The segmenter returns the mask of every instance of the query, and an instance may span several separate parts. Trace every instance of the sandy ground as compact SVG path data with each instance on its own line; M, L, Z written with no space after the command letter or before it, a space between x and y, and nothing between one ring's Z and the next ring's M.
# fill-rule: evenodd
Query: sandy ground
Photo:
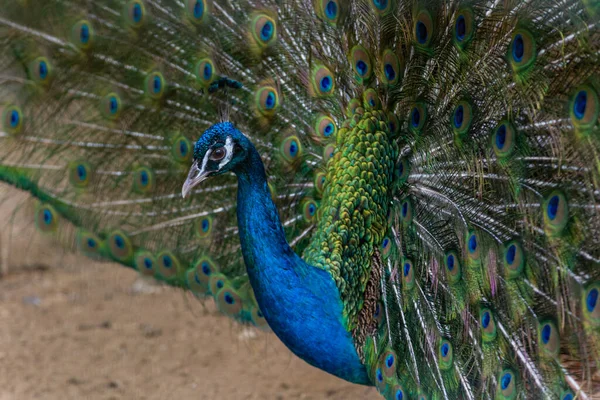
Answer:
M100 263L63 251L54 240L34 233L30 221L17 217L10 243L10 254L4 253L0 261L6 273L0 280L0 400L57 399L299 399L380 399L374 389L345 382L310 366L291 354L273 334L237 325L219 314L210 301L205 305L181 291L141 279L136 272L108 263ZM5 229L0 232L0 247L6 251L8 218L5 207L0 213L0 220ZM30 204L23 209L29 215Z

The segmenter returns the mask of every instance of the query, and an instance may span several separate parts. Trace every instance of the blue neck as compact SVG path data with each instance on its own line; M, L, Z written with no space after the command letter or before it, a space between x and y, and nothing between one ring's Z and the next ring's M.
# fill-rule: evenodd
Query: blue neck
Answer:
M298 356L314 366L348 381L361 384L371 384L365 367L361 362L354 347L352 336L346 329L342 317L343 306L335 282L328 272L309 265L296 255L287 243L277 210L271 199L263 164L255 148L251 147L247 160L235 171L238 177L238 199L237 214L242 250L250 281L260 308L271 328L283 343Z

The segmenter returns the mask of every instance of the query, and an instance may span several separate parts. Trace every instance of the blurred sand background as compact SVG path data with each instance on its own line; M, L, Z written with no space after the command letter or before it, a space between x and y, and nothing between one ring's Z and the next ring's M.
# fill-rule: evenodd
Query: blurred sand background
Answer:
M0 400L59 399L194 399L198 400L227 399L326 399L331 400L380 399L375 389L347 383L310 366L290 353L273 334L238 325L218 313L211 301L203 304L183 291L156 284L139 277L137 273L114 264L94 262L82 256L63 250L58 240L37 233L33 225L33 205L26 196L0 183L0 200L10 196L0 209L0 269L4 272L0 279ZM12 214L14 206L21 207L19 212Z

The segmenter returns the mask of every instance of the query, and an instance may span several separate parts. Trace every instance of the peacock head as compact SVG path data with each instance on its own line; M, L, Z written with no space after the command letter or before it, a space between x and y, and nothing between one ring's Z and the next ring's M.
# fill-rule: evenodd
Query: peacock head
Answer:
M232 171L247 157L248 150L251 145L249 140L229 122L223 122L214 125L207 129L194 145L194 157L192 166L182 188L182 196L185 198L194 187L209 177L223 174Z

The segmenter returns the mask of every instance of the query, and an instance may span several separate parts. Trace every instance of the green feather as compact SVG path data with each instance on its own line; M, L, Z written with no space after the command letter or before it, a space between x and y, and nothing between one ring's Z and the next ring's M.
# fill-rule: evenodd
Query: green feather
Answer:
M234 122L259 151L288 244L310 264L329 273L338 290L343 314L336 316L346 327L373 386L388 399L496 398L501 399L594 397L592 377L600 359L600 258L598 205L600 201L599 7L591 0L556 3L541 0L490 2L456 1L329 0L233 1L184 0L67 2L51 0L41 5L28 1L8 2L0 12L0 181L30 193L37 203L30 213L33 226L96 260L112 261L216 303L223 315L267 331L268 324L251 287L240 250L235 177L228 175L204 181L182 200L181 188L194 157L194 144L208 127L223 120Z

